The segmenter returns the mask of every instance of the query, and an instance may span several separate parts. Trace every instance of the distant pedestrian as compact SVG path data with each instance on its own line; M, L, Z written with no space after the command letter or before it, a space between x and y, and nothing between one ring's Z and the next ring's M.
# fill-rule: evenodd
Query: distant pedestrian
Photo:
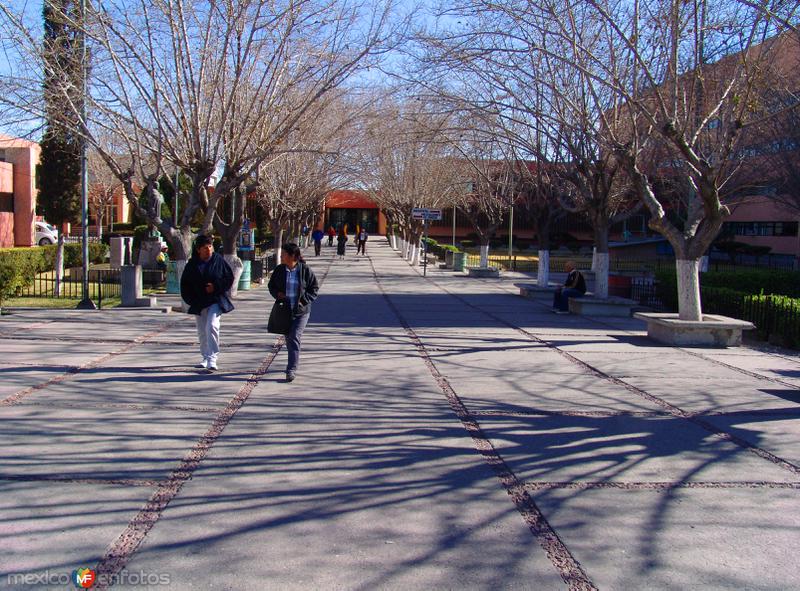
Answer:
M346 245L348 237L346 233L346 226L343 226L338 235L337 242L337 254L341 260L344 258Z
M315 256L319 256L321 252L322 242L325 235L321 228L316 228L312 234L312 238L314 243L315 252Z
M196 316L197 330L202 361L197 367L206 369L212 372L218 369L217 361L219 352L220 334L220 318L222 314L232 311L234 307L227 294L233 283L233 272L223 257L214 251L213 242L209 236L200 235L195 242L193 253L185 268L181 277L181 297L189 306L188 312Z
M577 269L574 262L569 261L564 265L568 275L563 286L559 286L554 294L553 311L560 314L568 314L569 310L568 306L570 297L581 297L585 295L586 291L586 285L584 277Z
M366 256L366 244L368 237L366 230L362 228L357 235L357 254L361 253Z
M311 304L317 297L319 288L317 280L313 272L303 259L299 246L290 242L282 246L281 263L273 272L268 285L270 293L276 300L287 299L292 315L292 322L290 331L285 338L288 355L288 360L286 370L286 382L292 382L295 378L298 367L301 348L301 338L310 317Z
M333 226L330 226L328 230L328 246L333 246L333 242L335 237L336 237L336 231Z
M156 263L158 267L161 271L166 271L169 263L168 248L166 244L163 244L158 255L156 257Z

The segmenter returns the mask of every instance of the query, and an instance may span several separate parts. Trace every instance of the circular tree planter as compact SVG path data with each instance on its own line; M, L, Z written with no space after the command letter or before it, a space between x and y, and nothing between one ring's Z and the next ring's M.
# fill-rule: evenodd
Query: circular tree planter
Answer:
M660 313L634 313L634 317L643 320L647 323L648 337L662 343L674 346L694 346L737 347L742 345L742 331L747 330L752 330L756 327L750 322L717 315L703 315L703 321L680 320L678 314Z

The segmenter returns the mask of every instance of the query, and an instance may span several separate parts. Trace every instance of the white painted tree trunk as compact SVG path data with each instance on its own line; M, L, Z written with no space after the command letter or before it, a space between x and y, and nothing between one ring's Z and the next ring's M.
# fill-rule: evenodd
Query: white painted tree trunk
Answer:
M480 268L487 268L489 265L489 244L482 244L480 247Z
M419 263L419 245L415 243L416 244L412 244L411 248L410 265L415 268Z
M61 294L61 290L64 274L64 239L62 234L59 234L56 253L55 264L55 270L54 297L59 297Z
M595 252L595 266L594 270L595 274L595 284L594 291L595 297L603 299L608 297L609 253L603 253Z
M243 271L243 263L235 254L225 254L224 258L233 271L234 280L230 292L230 297L236 297L238 293L238 283Z
M275 263L276 265L280 264L281 260L281 256L283 240L284 231L282 228L278 233L275 242L274 255L275 253Z
M680 320L698 321L702 320L699 277L699 260L676 260L679 313Z
M597 248L593 247L592 259L591 270L596 272L597 268Z
M178 286L180 286L181 278L187 263L187 260L181 259L176 261L176 271ZM187 314L189 306L181 297L181 307L183 312ZM179 288L179 294L180 292L180 287Z
M390 237L390 244L392 249L396 251L398 249L397 244L397 238L395 234L391 234Z
M547 287L549 283L549 278L550 250L539 250L538 252L539 262L538 260L537 283L539 287Z

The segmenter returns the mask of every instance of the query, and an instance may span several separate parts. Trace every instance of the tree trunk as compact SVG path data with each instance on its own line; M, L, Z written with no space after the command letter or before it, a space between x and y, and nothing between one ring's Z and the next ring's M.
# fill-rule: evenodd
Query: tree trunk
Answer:
M179 259L175 261L176 267L176 274L179 287L180 286L181 278L185 268L188 261L185 259ZM183 313L188 313L189 305L181 298L181 305Z
M609 225L607 220L603 220L595 223L595 264L594 268L595 276L595 286L594 291L596 298L608 298L609 253L608 242Z
M283 239L283 235L284 231L282 227L273 225L273 236L275 240L274 248L275 262L276 265L280 264L281 255Z
M488 268L489 264L489 242L480 244L480 268Z
M419 240L418 236L416 232L412 231L410 237L410 249L408 261L413 268L419 264Z
M541 287L547 287L549 284L549 274L550 254L550 250L539 250L538 255L539 259L538 263L537 278L537 285Z
M59 232L56 254L54 272L55 270L54 297L60 297L64 273L64 237L63 232Z
M486 269L489 265L489 242L488 237L485 241L481 240L481 260L480 265L481 269Z
M230 290L230 297L236 297L238 294L238 283L243 271L243 261L235 254L225 254L224 259L232 269L234 278L232 286Z
M678 297L679 311L679 320L702 321L702 316L699 277L699 259L688 260L679 258L676 262Z
M595 297L603 299L608 298L609 268L609 252L597 252L596 256L595 275L595 284L594 291Z

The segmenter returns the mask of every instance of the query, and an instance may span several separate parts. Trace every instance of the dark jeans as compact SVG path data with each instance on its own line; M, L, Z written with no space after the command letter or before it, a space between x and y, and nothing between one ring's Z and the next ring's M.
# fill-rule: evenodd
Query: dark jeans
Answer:
M321 240L316 240L314 241L315 255L319 256L321 252L322 243Z
M329 236L328 239L328 246L333 246L333 242L334 238L333 236Z
M577 290L572 288L558 288L554 295L553 308L563 311L568 311L568 303L570 297L582 297L584 294Z
M286 372L295 372L298 366L301 348L301 341L302 335L309 320L310 314L309 313L293 319L290 333L285 338L288 355L288 360Z
M357 253L355 254L359 254L359 252L363 253L364 255L366 254L365 249L366 251L366 241L363 241L359 240L357 246Z

